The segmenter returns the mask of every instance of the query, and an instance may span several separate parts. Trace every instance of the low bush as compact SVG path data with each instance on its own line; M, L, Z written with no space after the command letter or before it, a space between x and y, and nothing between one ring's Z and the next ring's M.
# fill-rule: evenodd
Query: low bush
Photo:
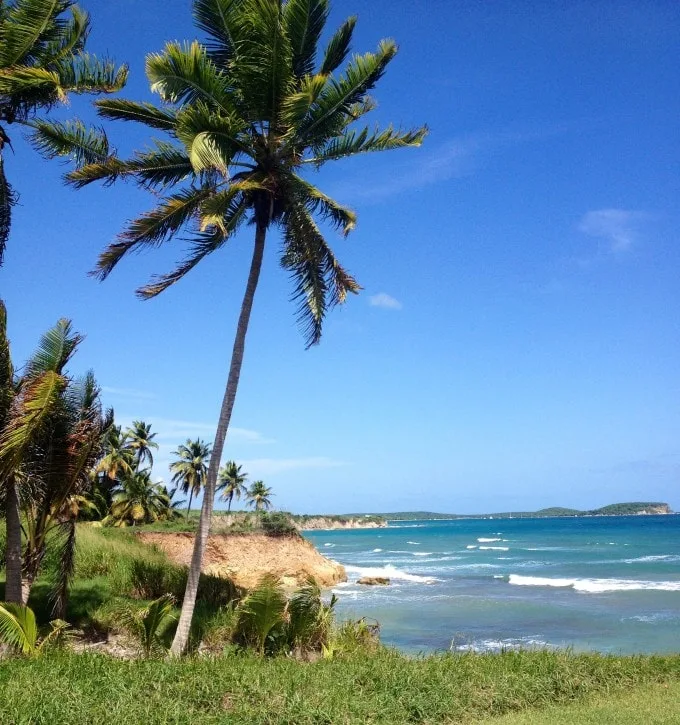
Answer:
M288 515L282 512L273 512L271 513L265 512L261 514L260 525L265 534L272 536L299 536L297 529L291 521Z

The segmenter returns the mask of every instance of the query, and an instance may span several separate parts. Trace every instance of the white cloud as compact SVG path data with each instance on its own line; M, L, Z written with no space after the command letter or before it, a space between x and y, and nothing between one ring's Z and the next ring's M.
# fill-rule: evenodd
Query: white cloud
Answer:
M369 305L385 309L396 310L402 309L402 304L398 300L386 293L382 292L369 297Z
M641 222L648 216L643 212L610 208L591 211L585 214L578 226L579 231L589 236L605 240L609 246L609 251L616 253L624 252L632 247L640 238L639 228Z
M346 465L346 463L326 457L320 456L318 457L294 458L269 458L253 459L241 461L243 467L249 474L251 478L263 477L293 470L310 469L321 469L334 468Z
M211 442L215 434L216 424L203 422L179 420L150 416L142 417L152 425L152 430L157 433L156 440L161 441L175 440L181 442L188 438L204 437ZM265 444L274 443L275 439L267 438L261 433L251 429L236 427L229 427L228 440L233 440L243 443ZM116 420L125 427L131 424L132 418L123 417Z
M151 400L157 398L154 394L149 392L131 388L122 388L106 386L102 386L102 391L105 395L137 400Z

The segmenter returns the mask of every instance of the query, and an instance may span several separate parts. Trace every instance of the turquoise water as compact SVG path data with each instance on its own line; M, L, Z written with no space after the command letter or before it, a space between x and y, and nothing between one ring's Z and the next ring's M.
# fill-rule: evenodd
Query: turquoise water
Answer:
M333 590L339 598L338 611L341 616L370 617L380 621L382 641L410 652L453 649L487 651L516 647L562 647L620 653L680 651L680 515L541 519L488 519L394 523L383 529L305 532L323 554L345 565L350 580ZM359 586L355 581L364 575L391 577L390 587Z

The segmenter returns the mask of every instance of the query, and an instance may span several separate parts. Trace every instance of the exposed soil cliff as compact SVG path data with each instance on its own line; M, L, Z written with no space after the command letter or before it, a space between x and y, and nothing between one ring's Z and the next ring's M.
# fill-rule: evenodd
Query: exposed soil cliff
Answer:
M311 543L299 537L272 537L261 534L214 534L209 537L204 563L204 572L230 577L239 586L253 588L264 574L271 573L282 579L285 586L292 586L302 583L311 574L321 586L327 587L348 579L343 566L322 556ZM162 550L176 563L188 565L191 559L194 537L193 533L167 533L150 532L139 534L141 541L155 545Z

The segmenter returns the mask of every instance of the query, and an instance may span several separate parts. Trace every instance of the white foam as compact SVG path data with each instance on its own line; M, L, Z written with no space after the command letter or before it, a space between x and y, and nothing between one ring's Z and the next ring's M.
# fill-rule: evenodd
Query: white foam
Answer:
M478 542L483 543L488 543L500 541L502 540L499 538L487 538L481 537L477 539Z
M601 593L617 591L651 590L668 591L680 591L680 581L657 581L610 579L587 579L534 577L510 574L509 579L509 584L524 586L541 586L565 588L572 588L578 592L589 593Z
M477 549L477 546L475 545L468 545L466 548L469 550L473 549Z
M325 543L324 546L327 547L333 547L336 545L333 543Z
M412 555L415 556L429 556L433 555L433 552L412 552Z
M350 566L346 565L345 569L348 574L355 575L357 579L363 577L382 577L397 581L417 582L430 584L441 580L431 577L421 576L402 571L389 564L383 567L366 567Z
M502 575L494 575L493 578L496 579L503 579L506 578Z
M482 550L491 550L504 551L508 551L510 547L496 546L480 546L479 549Z
M406 543L412 545L420 545L420 542L411 541L407 541Z
M376 548L372 550L372 553L378 553L383 551L383 549L381 548Z
M664 554L666 555L653 555L643 556L631 559L626 559L622 561L629 564L633 563L644 562L676 562L680 561L680 556L676 555Z

